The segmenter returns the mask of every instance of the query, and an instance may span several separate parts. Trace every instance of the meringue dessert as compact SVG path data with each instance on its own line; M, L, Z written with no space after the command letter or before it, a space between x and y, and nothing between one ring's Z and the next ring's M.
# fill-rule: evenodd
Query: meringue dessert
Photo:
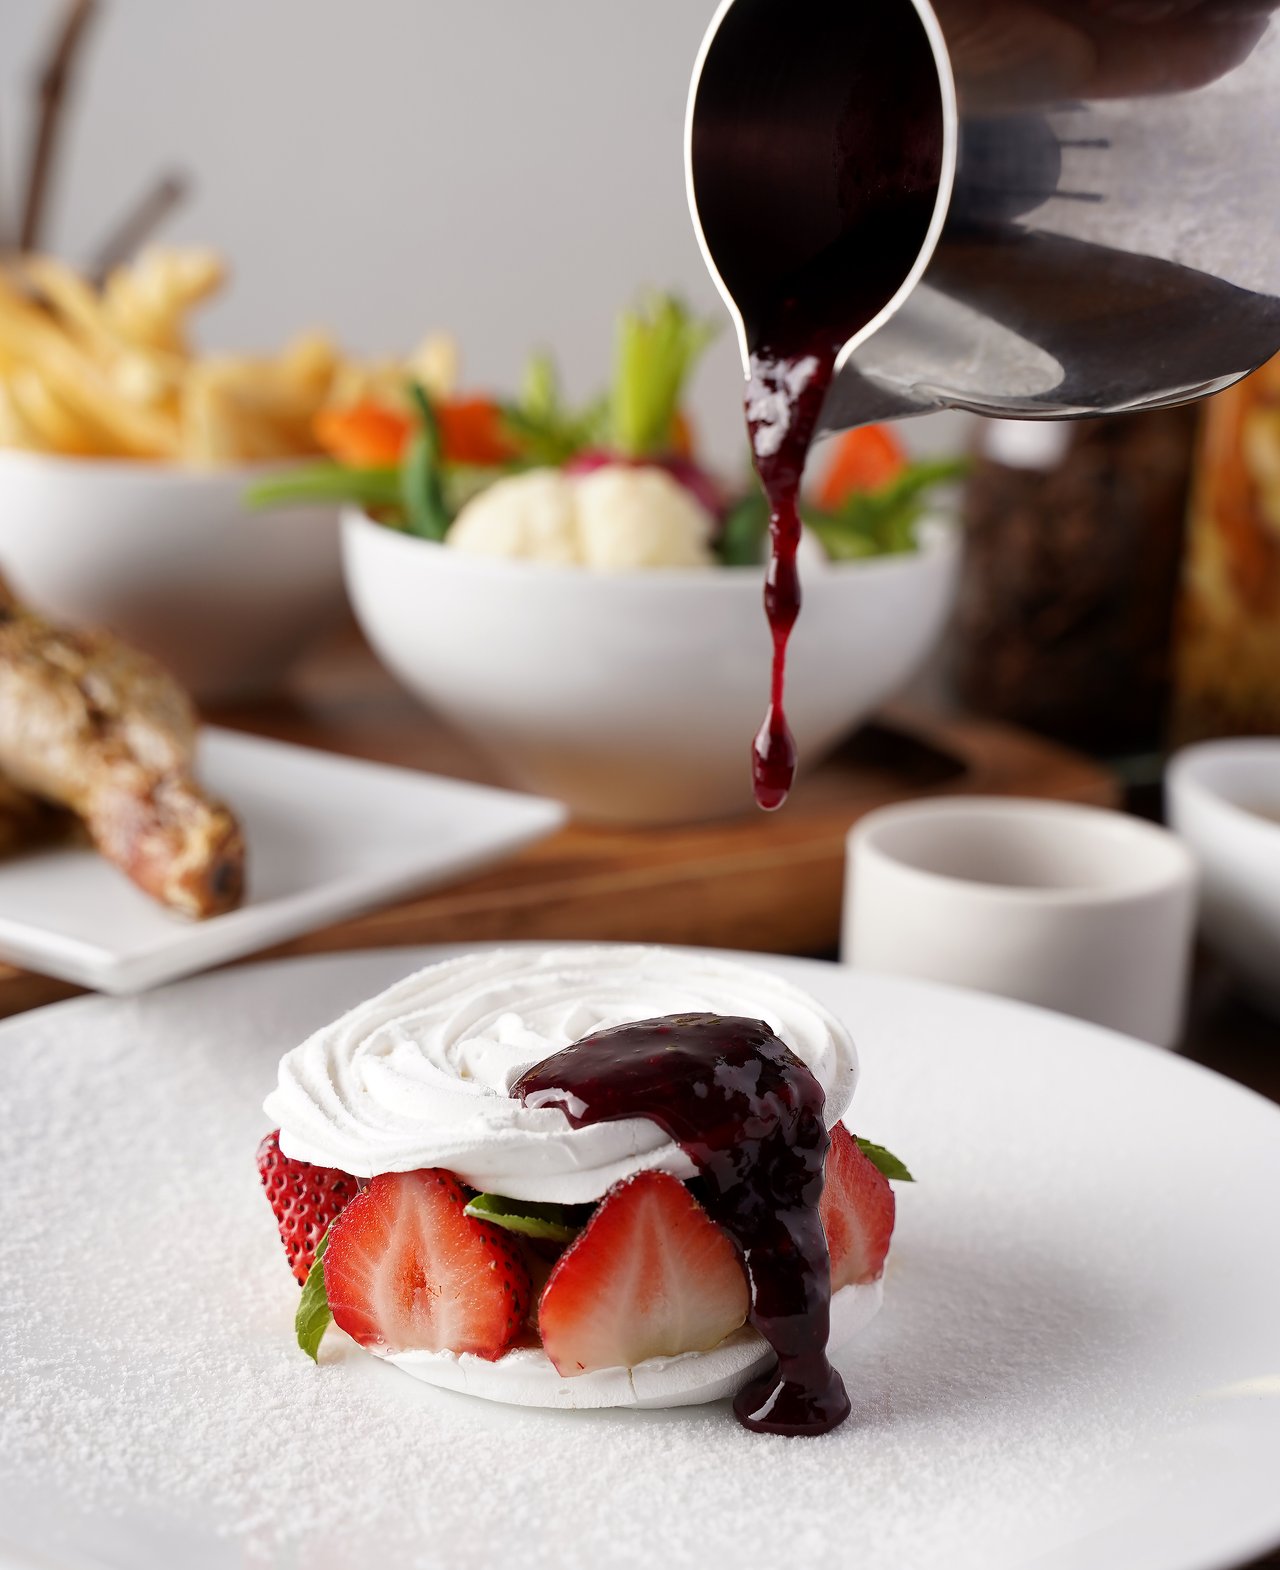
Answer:
M258 1164L301 1295L298 1342L314 1358L329 1324L418 1379L508 1403L572 1408L681 1406L733 1395L736 1415L749 1429L790 1434L826 1432L848 1416L848 1395L826 1356L877 1312L895 1208L889 1180L911 1176L889 1152L853 1137L840 1122L857 1084L857 1055L845 1026L806 993L771 973L693 951L607 947L483 952L444 961L412 975L319 1031L284 1056L264 1109L277 1127L259 1146Z

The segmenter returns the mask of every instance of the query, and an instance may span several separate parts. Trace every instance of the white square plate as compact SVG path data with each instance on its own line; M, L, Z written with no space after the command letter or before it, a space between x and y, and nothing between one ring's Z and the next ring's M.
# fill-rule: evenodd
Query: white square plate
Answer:
M58 847L0 862L0 959L97 990L129 994L251 953L425 887L458 878L555 830L566 819L565 809L556 802L209 728L202 737L198 772L205 785L234 809L246 832L249 896L240 910L197 923L168 912L129 883L120 872L87 847Z

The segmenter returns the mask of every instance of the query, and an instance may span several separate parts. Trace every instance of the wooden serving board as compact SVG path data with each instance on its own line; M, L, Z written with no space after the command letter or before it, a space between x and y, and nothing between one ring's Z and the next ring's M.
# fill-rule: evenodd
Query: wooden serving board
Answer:
M1117 780L1090 761L1005 725L898 710L856 736L840 753L800 783L783 812L673 828L627 829L574 825L484 874L310 934L270 952L300 954L372 947L511 939L643 941L821 955L838 946L845 835L861 814L890 802L932 794L1022 795L1113 806L1120 796ZM349 634L301 668L286 693L267 702L210 713L217 724L376 761L490 781L487 765L397 688L361 643ZM0 965L0 1017L75 994L74 986Z

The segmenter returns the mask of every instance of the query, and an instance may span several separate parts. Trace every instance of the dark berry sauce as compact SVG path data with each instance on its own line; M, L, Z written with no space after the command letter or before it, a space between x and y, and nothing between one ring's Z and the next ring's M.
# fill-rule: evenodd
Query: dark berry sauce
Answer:
M802 526L798 504L805 463L834 368L837 345L818 341L811 352L754 350L746 400L747 423L754 461L770 507L770 552L765 581L764 602L772 639L772 669L769 707L753 746L753 778L756 801L762 809L773 811L784 804L794 780L798 752L785 714L785 674L788 643L802 604L797 558Z
M776 1353L777 1362L741 1390L733 1403L736 1416L749 1430L790 1435L820 1434L840 1425L850 1411L843 1382L826 1358L830 1301L830 1260L818 1211L828 1142L822 1086L802 1061L758 1019L689 1013L629 1024L592 1034L528 1070L510 1092L528 1106L558 1106L574 1127L640 1116L655 1123L686 1152L703 1181L705 1209L736 1245L750 1284L750 1321Z

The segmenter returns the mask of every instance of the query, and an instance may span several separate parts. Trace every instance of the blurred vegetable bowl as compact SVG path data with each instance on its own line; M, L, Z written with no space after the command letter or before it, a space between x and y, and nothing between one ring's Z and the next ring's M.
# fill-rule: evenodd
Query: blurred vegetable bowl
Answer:
M535 358L514 401L484 396L437 398L417 383L396 403L370 399L333 414L318 429L331 458L260 484L250 497L259 506L344 501L343 558L349 597L372 646L400 681L487 751L511 782L561 798L584 818L634 822L678 821L737 812L751 802L749 752L767 687L770 650L760 611L768 509L753 477L735 491L700 464L683 392L711 331L670 297L658 297L621 317L609 392L580 408L566 404L552 360ZM793 640L790 710L803 756L812 763L914 673L945 625L955 587L956 543L932 493L960 472L957 463L910 464L889 430L870 427L841 439L821 483L804 504L805 613Z

